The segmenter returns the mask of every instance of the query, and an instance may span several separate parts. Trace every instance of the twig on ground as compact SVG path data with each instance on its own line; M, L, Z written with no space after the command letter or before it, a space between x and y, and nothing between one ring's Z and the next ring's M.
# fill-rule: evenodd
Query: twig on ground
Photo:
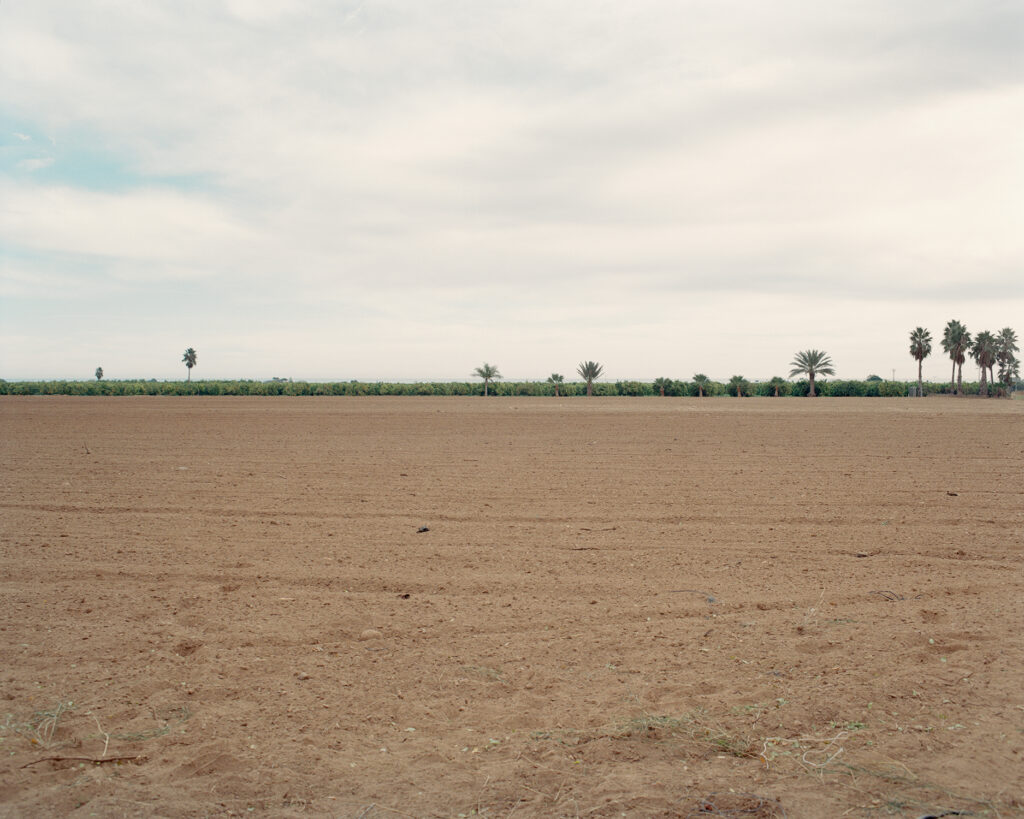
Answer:
M52 756L39 759L21 766L21 768L26 768L47 761L80 761L89 762L95 764L114 763L139 759L138 755L133 756L113 757L101 758L70 756Z
M110 737L109 733L103 731L102 727L98 719L95 714L91 714L93 718L97 725L98 729L105 739L105 742L103 752L101 756L105 758L107 754L109 743Z
M707 602L711 604L715 603L716 599L713 595L701 590L695 589L678 589L676 590L668 590L668 593L692 593L701 595L705 597Z

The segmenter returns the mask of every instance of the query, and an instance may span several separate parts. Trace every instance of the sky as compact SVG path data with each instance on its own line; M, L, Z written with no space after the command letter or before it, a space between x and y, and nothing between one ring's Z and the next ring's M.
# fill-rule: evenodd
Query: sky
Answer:
M842 378L916 378L908 332L924 325L936 339L924 378L946 380L950 370L939 343L945 322L957 318L973 331L1013 326L1024 337L1024 16L1020 0L511 0L80 0L1 0L0 5L0 377L10 380L90 377L181 379L185 347L198 350L195 378L347 380L466 380L485 361L511 380L543 380L554 371L572 379L579 361L600 361L607 380L784 375L798 350L825 350Z

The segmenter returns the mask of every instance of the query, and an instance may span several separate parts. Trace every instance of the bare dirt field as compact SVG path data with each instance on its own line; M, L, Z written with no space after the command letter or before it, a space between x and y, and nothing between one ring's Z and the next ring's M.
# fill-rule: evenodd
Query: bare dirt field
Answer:
M1024 807L1024 402L952 398L896 399L66 398L0 398L0 720L0 816L547 817L853 816L1020 815Z

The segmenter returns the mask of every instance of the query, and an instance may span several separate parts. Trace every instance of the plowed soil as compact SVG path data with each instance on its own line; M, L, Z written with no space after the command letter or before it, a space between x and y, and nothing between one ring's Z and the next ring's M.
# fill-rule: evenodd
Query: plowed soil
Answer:
M1019 815L1024 794L1024 402L950 398L902 399L52 398L0 399L0 595L0 814L7 816L659 817L734 816L917 816L960 810L975 816Z

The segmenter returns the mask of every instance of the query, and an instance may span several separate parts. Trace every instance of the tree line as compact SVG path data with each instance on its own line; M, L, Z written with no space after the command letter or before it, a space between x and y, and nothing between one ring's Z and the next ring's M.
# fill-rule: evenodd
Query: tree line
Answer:
M907 396L909 382L885 381L875 374L862 381L821 381L818 376L835 374L834 365L829 355L813 348L795 353L789 377L803 376L795 383L776 376L767 381L752 383L741 375L733 375L728 382L716 382L699 372L688 382L662 377L650 382L618 381L613 384L597 383L605 371L602 364L589 360L581 362L576 371L582 382L566 382L563 374L553 373L543 382L504 382L495 388L495 394L573 396L584 390L586 395L647 395L674 396L755 395L777 397L792 395L815 397L819 393L830 396ZM96 382L56 381L8 382L0 378L0 394L141 395L470 395L479 393L479 386L466 382L297 382L277 377L268 382L249 380L191 382L191 370L197 365L198 353L190 346L181 358L187 369L187 381L183 383L135 380L105 381L102 366L95 369ZM1018 339L1013 328L1005 327L998 334L983 330L974 337L959 320L950 320L943 331L942 347L953 363L950 385L923 382L922 361L932 353L932 336L929 330L917 326L910 334L910 354L918 362L917 396L933 393L1008 395L1013 388L1021 389ZM471 373L482 380L482 395L491 395L491 383L503 378L497 366L486 362ZM961 370L969 355L980 368L980 382L965 386Z
M477 381L439 382L369 382L361 381L325 382L294 381L281 378L273 380L218 380L169 381L125 379L105 379L101 380L0 381L0 395L159 396L483 396L484 385ZM693 380L659 378L652 381L626 380L593 382L589 387L594 397L620 396L709 397L799 397L811 395L808 379L785 380L779 376L767 381L751 381L739 375L720 382L698 374ZM816 394L820 396L903 397L916 382L887 381L875 376L864 380L815 380ZM490 383L487 395L500 397L521 396L556 397L556 385L549 381L502 381ZM586 398L588 389L586 381L562 381L557 384L557 398ZM926 393L951 393L949 382L924 383ZM964 393L977 392L977 385L964 381Z

